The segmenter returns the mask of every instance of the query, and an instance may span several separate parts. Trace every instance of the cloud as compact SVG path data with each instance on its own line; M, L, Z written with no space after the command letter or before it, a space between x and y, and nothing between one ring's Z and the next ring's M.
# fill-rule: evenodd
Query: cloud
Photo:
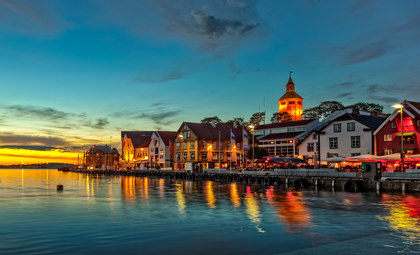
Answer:
M17 116L27 116L38 117L38 118L54 120L64 119L70 116L75 116L77 115L61 111L48 107L31 106L29 105L25 106L21 105L14 105L12 106L4 106L3 108L10 111L14 112Z
M349 65L363 62L378 58L385 55L396 47L392 45L390 41L385 39L366 44L358 47L341 47L334 50L340 61L342 65Z
M56 33L61 31L64 29L69 27L69 23L64 21L59 17L57 8L55 8L54 2L43 0L34 1L16 0L0 0L0 27L5 27L13 31L28 34L35 34Z
M102 129L109 124L109 122L107 118L99 118L95 120L94 123L88 122L85 124L85 126L97 129Z
M42 136L34 136L24 135L7 132L0 132L0 142L4 144L25 145L33 145L54 146L64 146L68 144L68 142L62 138L58 137L48 136L50 137Z
M135 79L135 82L142 83L164 83L170 81L178 80L183 78L184 76L185 75L180 72L176 71L165 74L161 75L163 76L153 78L143 77L139 77Z
M242 8L248 5L247 4L245 1L246 0L227 0L227 2L226 0L227 4L232 6Z
M177 116L180 112L178 111L160 111L156 112L142 113L141 114L137 116L137 118L142 119L144 118L149 119L159 126L162 125L168 125L174 122L173 117Z
M240 74L242 73L242 70L238 68L237 67L234 61L232 61L229 66L230 69L232 73L231 78L234 79Z
M58 147L50 146L45 146L27 145L1 145L0 148L15 149L24 149L28 150L45 151L49 151L59 149Z
M342 93L337 95L337 97L341 98L344 97L348 97L354 94L351 92L345 92L347 93Z
M245 23L240 20L236 19L227 19L219 18L213 15L211 15L201 10L196 11L192 11L189 18L187 22L187 31L192 34L212 42L218 42L221 37L226 36L231 36L242 37L256 28L261 24L257 23Z

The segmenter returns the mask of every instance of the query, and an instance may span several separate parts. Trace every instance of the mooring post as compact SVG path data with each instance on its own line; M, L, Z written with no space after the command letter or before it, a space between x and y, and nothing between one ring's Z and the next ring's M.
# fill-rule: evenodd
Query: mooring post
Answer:
M332 191L334 191L335 187L335 179L332 179L331 185L332 187Z
M405 193L406 191L406 183L402 183L402 193Z
M379 181L377 181L376 184L376 192L379 193L380 191L381 186L381 182Z
M288 178L285 178L285 184L287 188L288 185Z

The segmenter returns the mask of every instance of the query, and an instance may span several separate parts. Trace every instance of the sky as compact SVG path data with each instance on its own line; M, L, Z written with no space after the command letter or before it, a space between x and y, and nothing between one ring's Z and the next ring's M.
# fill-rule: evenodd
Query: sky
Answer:
M322 101L335 100L347 105L359 102L379 103L385 107L385 112L392 112L390 106L404 100L418 100L420 93L420 25L420 1L362 0L358 1L296 0L267 1L263 0L135 0L92 0L52 1L0 0L0 164L62 162L75 162L83 149L93 144L110 144L121 148L120 130L177 130L183 121L198 122L205 117L218 116L225 121L239 116L247 120L252 114L266 108L267 116L279 110L277 101L284 93L290 70L296 86L296 92L302 96L304 109L316 106Z

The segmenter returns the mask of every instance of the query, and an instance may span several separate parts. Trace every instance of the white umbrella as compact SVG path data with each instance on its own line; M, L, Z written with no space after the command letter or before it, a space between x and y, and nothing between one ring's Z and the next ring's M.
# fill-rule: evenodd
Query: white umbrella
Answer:
M399 153L396 153L387 155L379 156L374 156L373 159L376 160L400 160L401 158L401 154Z
M361 161L369 159L371 159L375 156L374 155L368 154L364 154L362 155L361 155L350 157L345 158L345 161Z
M344 161L345 159L344 157L336 156L338 157L333 157L325 159L324 161L330 162L333 163L339 163Z

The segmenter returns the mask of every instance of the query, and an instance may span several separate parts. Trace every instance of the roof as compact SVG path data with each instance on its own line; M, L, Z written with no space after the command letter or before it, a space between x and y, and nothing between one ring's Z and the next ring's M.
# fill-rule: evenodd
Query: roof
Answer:
M224 124L218 124L215 126L209 123L197 123L185 122L184 124L188 126L191 130L199 139L218 140L219 138L219 130L220 132L220 140L230 140L230 131L232 131L235 140L239 142L242 141L243 131L245 136L250 137L249 132L245 128L240 126L236 128L232 126ZM181 125L179 132L180 132L183 125Z
M420 102L409 101L405 100L405 101L401 103L404 105L408 105L410 109L414 110L417 114L419 117L420 115ZM374 131L374 135L376 135L386 124L387 123L395 118L399 113L399 109L395 109L393 113ZM404 112L408 115L413 118L415 118L415 115L409 111L408 111L407 107L404 107Z
M176 136L177 132L171 131L156 131L156 134L157 132L159 136L162 140L165 145L169 145L169 142Z
M257 130L274 128L290 127L293 126L301 126L306 125L316 120L314 119L310 119L306 120L290 121L286 121L277 123L273 123L269 124L259 125L254 128Z
M351 113L347 113L329 121L314 130L318 132L321 131L326 127L333 122L339 121L350 120L352 119L366 126L370 129L376 129L387 119L385 118L376 116L368 115L360 115Z
M295 98L304 99L294 91L289 91L285 93L279 100L286 99Z
M121 137L123 137L126 135L131 141L133 145L133 147L148 147L150 143L151 137L153 133L153 131L121 131Z
M107 145L93 145L88 151L91 153L95 153L99 151L102 151L104 153L114 153L119 155L119 153L117 149L115 148L114 147L111 151L111 147Z
M258 140L264 140L268 140L283 139L294 138L304 132L290 132L286 133L283 133L271 134L264 136Z

